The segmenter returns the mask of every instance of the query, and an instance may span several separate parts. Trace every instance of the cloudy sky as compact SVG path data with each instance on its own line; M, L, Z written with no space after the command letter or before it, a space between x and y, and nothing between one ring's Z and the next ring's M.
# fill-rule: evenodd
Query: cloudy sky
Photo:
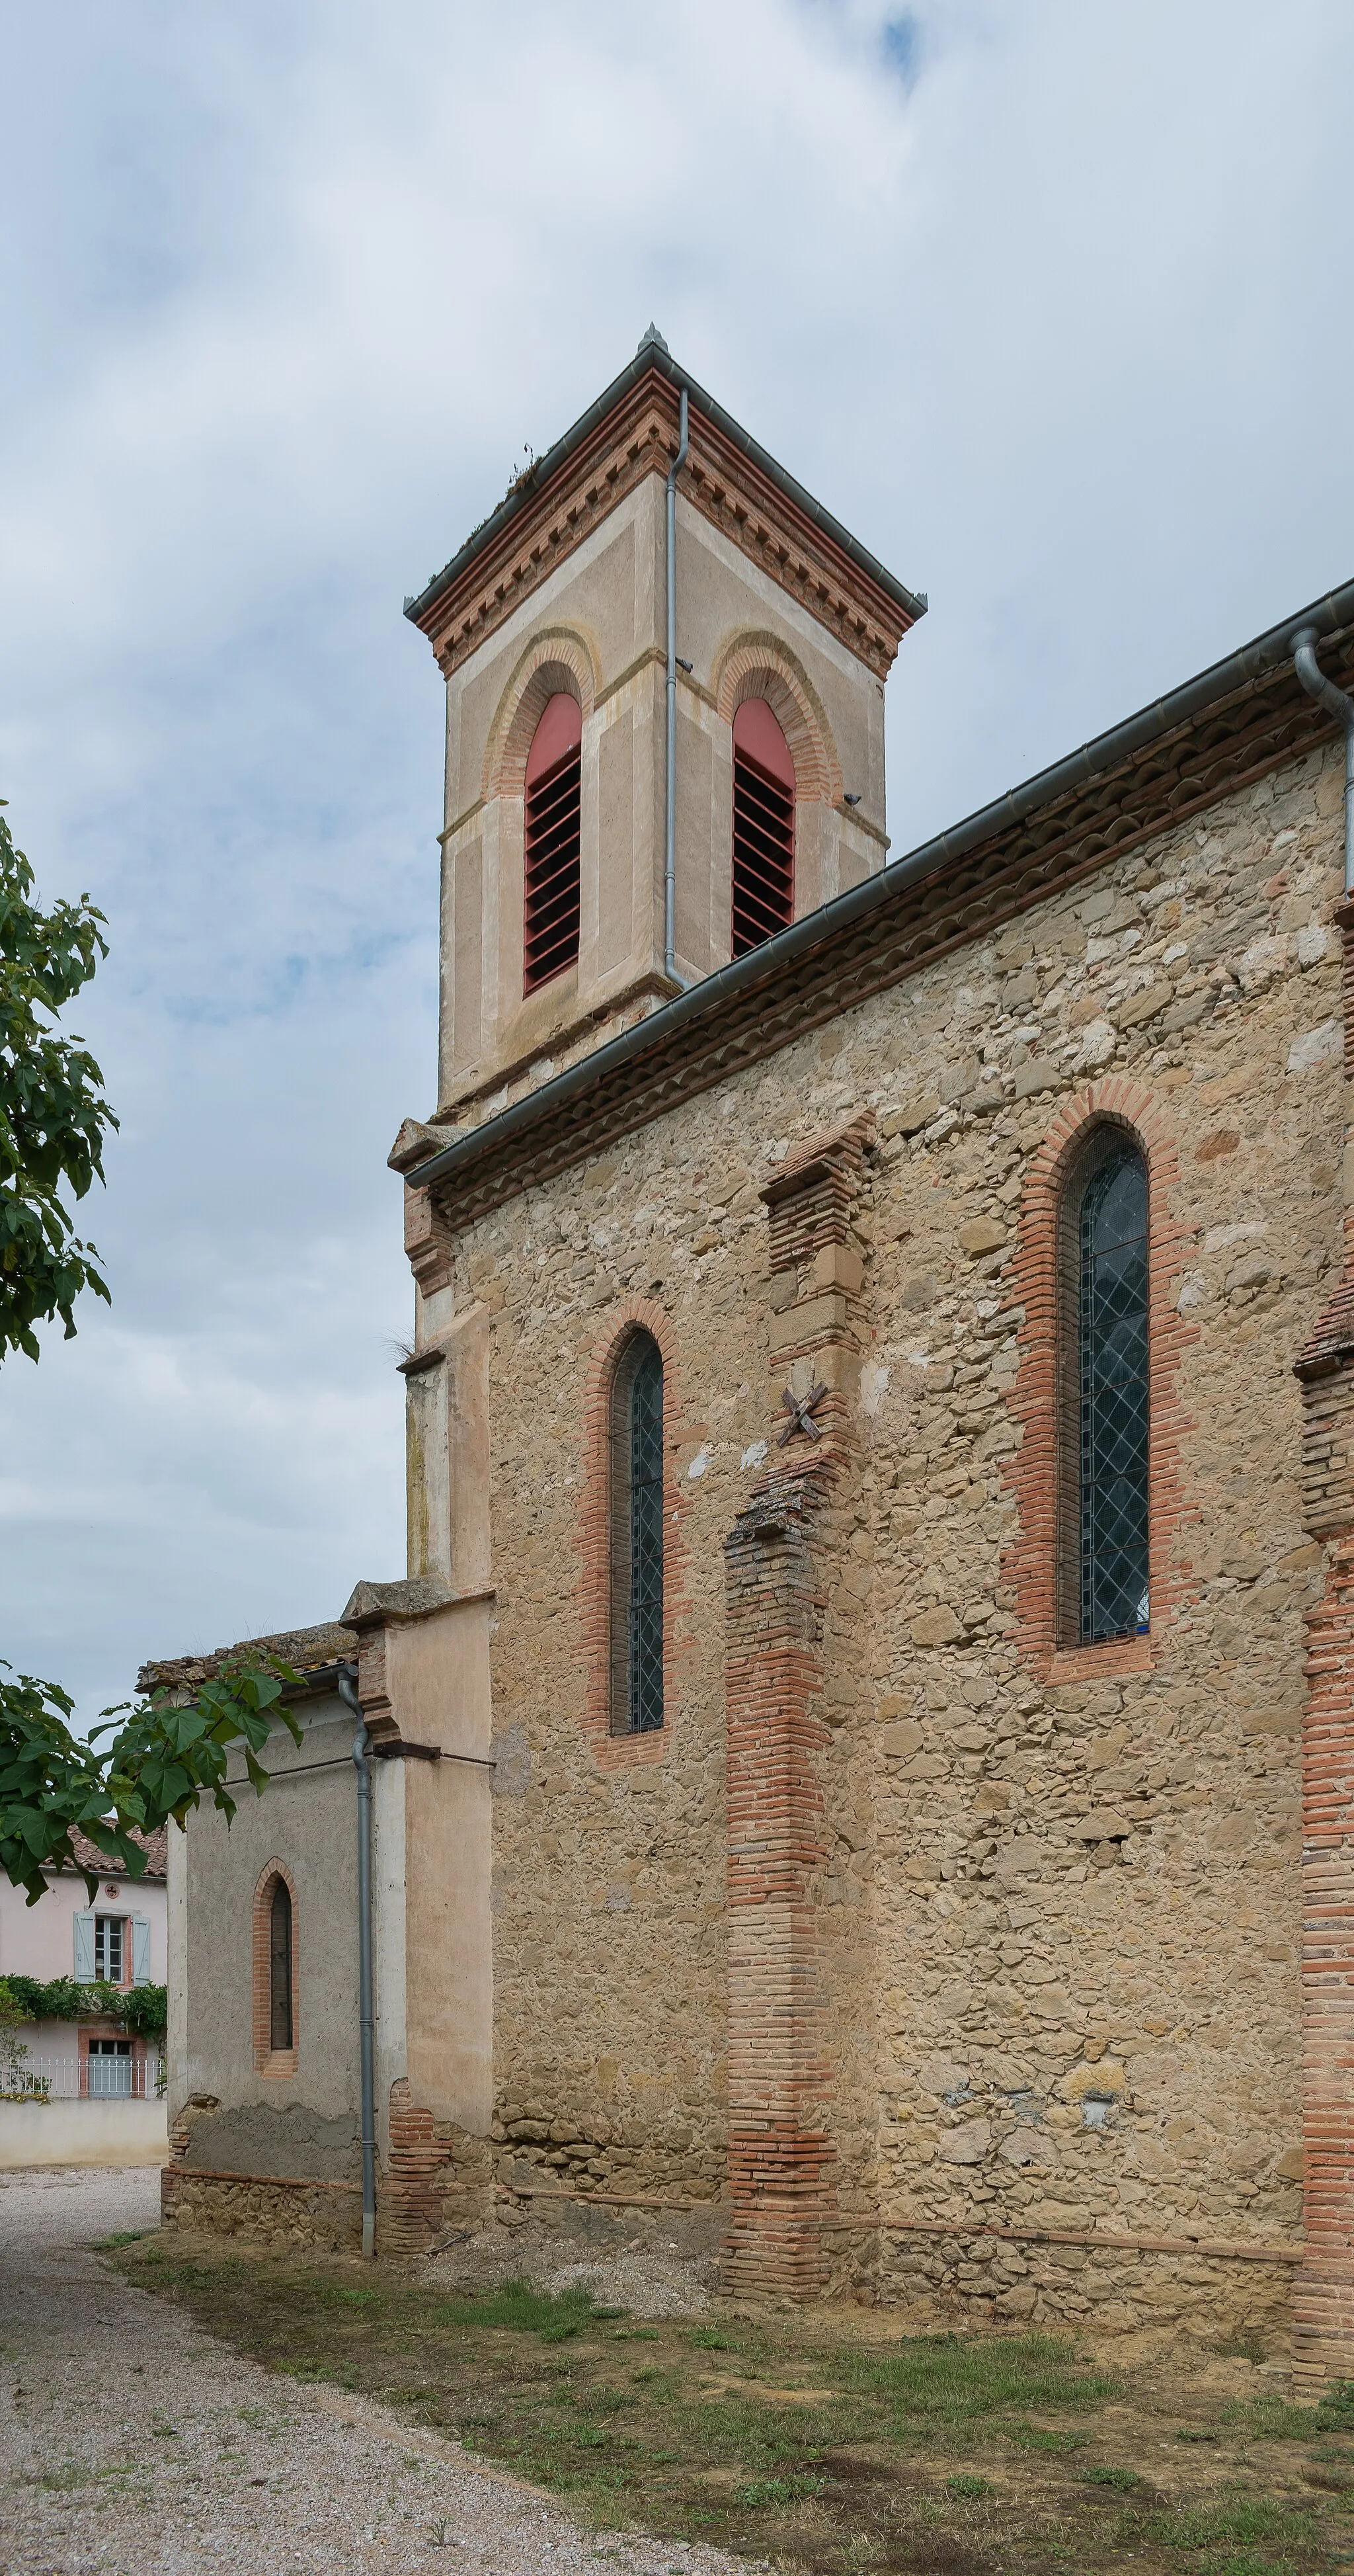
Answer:
M7 15L5 220L0 229L0 790L47 895L91 889L109 917L112 958L73 1017L101 1058L123 1125L87 1222L107 1261L115 1302L0 1372L0 1653L71 1686L87 1714L130 1689L140 1659L335 1615L355 1578L403 1571L401 1385L392 1368L410 1303L388 1147L402 1115L432 1107L440 685L400 607L500 495L525 446L546 447L626 360L652 317L686 366L931 604L890 683L890 831L905 849L1354 572L1346 215L1354 14L1342 0L1156 0L1088 9L1082 0L690 0L684 9L329 0L72 1Z

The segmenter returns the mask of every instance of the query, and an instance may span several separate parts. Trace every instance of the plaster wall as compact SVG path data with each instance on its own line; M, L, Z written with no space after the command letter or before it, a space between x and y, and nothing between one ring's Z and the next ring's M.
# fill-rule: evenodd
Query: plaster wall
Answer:
M204 1806L170 1840L171 1908L176 1934L169 2031L168 2097L171 2121L191 2120L189 2163L221 2170L338 2178L352 2167L358 2134L356 1791L351 1757L352 1720L336 1696L325 1696L304 1711L300 1747L281 1731L270 1737L264 1760L272 1777L261 1799L242 1781L233 1823ZM273 1858L284 1862L293 1879L298 1960L295 2000L298 2066L293 2076L264 2075L255 2066L253 2027L253 1900L258 1879Z
M129 2100L87 2100L44 2104L0 2103L0 2170L60 2166L118 2167L163 2164L169 2140L165 2102Z
M1300 1524L1298 1396L1290 1364L1320 1307L1340 1245L1341 1027L1332 907L1339 894L1339 765L1333 753L1296 762L670 1115L596 1160L468 1228L457 1246L457 1295L488 1314L494 1737L513 1752L493 1802L495 2142L503 2177L712 2200L723 2189L726 2076L723 1543L775 1434L790 1284L770 1273L761 1186L804 1141L869 1107L880 1141L856 1219L861 1357L847 1372L857 1459L821 1530L824 1829L813 1904L835 2083L829 2105L842 2262L879 2288L974 2301L989 2312L1140 2322L1259 2296L1260 2269L1234 2269L1224 2294L1128 2257L1037 2259L991 2232L1019 2225L1291 2244L1300 2226L1297 1795L1305 1610L1322 1589L1323 1558ZM1020 1538L1021 1363L1010 1277L1030 1167L1070 1098L1113 1073L1130 1079L1176 1156L1168 1301L1187 1328L1178 1363L1180 1501L1162 1538L1175 1591L1136 1670L1117 1652L1050 1669L1019 1616L1011 1553ZM682 1587L662 1744L597 1752L586 1734L579 1517L589 1486L584 1397L598 1353L635 1297L661 1309L674 1351L666 1432Z

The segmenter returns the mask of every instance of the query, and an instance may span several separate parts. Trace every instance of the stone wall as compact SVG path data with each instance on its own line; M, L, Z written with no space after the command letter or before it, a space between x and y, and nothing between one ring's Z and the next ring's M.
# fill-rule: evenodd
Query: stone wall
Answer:
M945 2296L986 2298L987 2262L934 2249L983 2240L1012 2283L1037 2271L1040 2311L1079 2315L1086 2285L1169 2269L1207 2307L1214 2273L1184 2252L1095 2254L1094 2265L1011 2253L1012 2231L1232 2242L1274 2254L1244 2297L1269 2299L1300 2226L1297 1822L1305 1612L1322 1591L1322 1552L1301 1526L1299 1393L1291 1369L1339 1262L1338 760L1297 762L657 1122L593 1164L512 1202L456 1242L456 1300L490 1316L495 1740L515 1748L494 1800L495 2173L585 2190L712 2202L727 2190L728 2015L725 1542L764 1476L786 1376L802 1399L815 1379L817 1320L831 1303L853 1456L816 1543L822 1631L822 1843L805 1891L834 2053L835 2224L822 2232L830 2279L867 2296L940 2265ZM1171 1242L1154 1282L1154 1329L1169 1338L1175 1487L1155 1540L1151 1643L1060 1654L1021 1598L1030 1340L1016 1260L1032 1174L1056 1119L1117 1081L1153 1152L1153 1223ZM669 1425L669 1525L682 1545L682 1608L668 1652L668 1719L660 1744L589 1746L587 1561L578 1539L595 1465L584 1418L589 1372L612 1319L636 1299L662 1309L680 1369ZM872 1112L875 1128L851 1222L859 1286L773 1265L765 1186L813 1137ZM900 2254L876 2227L941 2230Z

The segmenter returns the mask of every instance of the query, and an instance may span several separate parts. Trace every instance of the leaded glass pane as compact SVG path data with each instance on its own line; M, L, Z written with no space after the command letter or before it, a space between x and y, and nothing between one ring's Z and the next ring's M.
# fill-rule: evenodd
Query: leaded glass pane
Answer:
M637 1364L630 1389L630 1583L628 1665L630 1731L646 1731L661 1727L663 1720L663 1373L660 1352L651 1341Z
M1149 1416L1147 1176L1140 1152L1126 1140L1114 1146L1088 1182L1082 1201L1080 1235L1080 1636L1086 1642L1148 1629L1148 1478Z

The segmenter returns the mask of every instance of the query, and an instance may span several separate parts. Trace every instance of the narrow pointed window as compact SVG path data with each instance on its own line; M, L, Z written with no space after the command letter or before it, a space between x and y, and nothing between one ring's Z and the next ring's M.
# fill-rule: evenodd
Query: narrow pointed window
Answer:
M795 778L789 746L773 711L763 699L747 699L736 711L733 724L734 772L731 954L735 959L790 925L794 909Z
M1076 1238L1066 1246L1078 1268L1078 1636L1083 1644L1147 1631L1149 1616L1149 1340L1148 1175L1140 1149L1123 1131L1109 1130L1083 1178L1075 1211Z
M651 1334L634 1331L623 1348L612 1383L610 1414L611 1484L611 1733L629 1734L660 1729L664 1714L663 1677L663 1363Z
M285 1880L279 1876L274 1882L269 1913L269 1970L270 2046L274 2052L292 2050L293 2044L292 1945L292 1906L290 1890Z
M527 758L525 784L524 995L530 994L576 962L579 948L581 772L581 712L577 701L565 691L551 696L537 725Z

